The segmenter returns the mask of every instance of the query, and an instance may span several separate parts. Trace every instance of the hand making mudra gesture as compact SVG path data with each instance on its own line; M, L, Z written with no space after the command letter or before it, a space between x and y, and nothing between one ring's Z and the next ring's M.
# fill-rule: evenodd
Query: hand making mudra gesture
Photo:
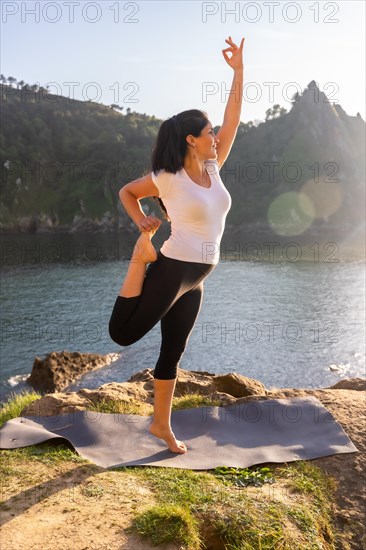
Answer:
M245 38L242 38L241 43L239 47L233 42L230 35L229 38L224 40L230 45L230 47L223 49L222 52L225 59L229 66L233 69L239 69L243 68L243 49ZM231 52L232 56L229 58L226 52Z

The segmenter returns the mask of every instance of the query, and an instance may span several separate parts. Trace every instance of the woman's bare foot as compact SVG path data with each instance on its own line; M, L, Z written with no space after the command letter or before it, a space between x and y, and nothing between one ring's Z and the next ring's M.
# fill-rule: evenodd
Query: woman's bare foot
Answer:
M140 236L137 240L132 254L132 261L140 261L146 264L153 262L157 260L157 253L152 243L151 244L151 239L155 231L150 232L143 231Z
M175 438L174 434L170 428L162 428L158 425L152 422L149 428L149 432L153 435L165 441L172 452L180 453L182 454L188 451L184 442L180 441Z

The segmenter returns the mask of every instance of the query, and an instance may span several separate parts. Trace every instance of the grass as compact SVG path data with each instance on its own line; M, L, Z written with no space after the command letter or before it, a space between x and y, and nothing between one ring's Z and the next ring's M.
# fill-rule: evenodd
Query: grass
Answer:
M24 390L18 394L11 394L7 402L2 404L0 414L0 427L7 421L13 418L20 417L23 409L37 399L41 398L41 394L34 391Z
M116 484L123 484L127 477L135 479L136 487L146 487L155 499L146 504L143 497L132 505L133 517L126 531L140 535L152 546L170 542L188 550L204 550L206 544L221 550L318 550L335 550L339 534L333 526L331 513L335 489L335 481L310 461L298 461L288 464L269 464L264 467L236 468L221 467L213 470L197 471L187 469L150 467L123 467L108 469ZM88 481L81 486L80 491L87 498L102 498L109 490L97 476L99 468L78 455L64 443L54 441L34 446L0 452L2 458L0 471L6 484L17 486L17 483L30 485L41 482L41 475L53 476L73 467L77 463L89 473ZM34 392L13 397L3 407L1 414L1 423L15 416L21 416L22 409L40 396ZM142 406L137 403L112 402L104 400L90 405L90 410L113 413L141 414ZM173 409L221 405L207 397L195 394L173 398ZM149 406L152 414L152 406L144 405L145 414ZM42 473L36 464L42 465ZM3 510L7 509L4 501Z
M178 504L163 504L149 507L145 512L138 515L133 522L132 526L125 531L130 532L136 532L147 539L155 546L159 544L173 542L182 544L187 548L194 550L200 550L202 540L199 533L198 522L191 513L188 507Z
M206 541L219 540L217 548L228 550L278 549L298 550L319 549L334 549L337 535L334 531L330 514L334 487L332 480L324 475L319 468L306 462L297 462L285 467L274 466L269 468L281 489L281 494L276 497L265 491L254 493L238 488L234 479L230 482L218 473L204 472L170 468L160 468L147 467L134 469L134 473L156 494L156 499L160 504L140 512L131 527L142 536L152 536L147 527L152 509L155 517L165 517L167 508L174 511L177 506L184 508L187 533L191 533L191 546L185 546L190 550L200 549L199 541L204 534ZM304 476L308 477L309 483L305 490L301 486ZM170 533L168 541L176 540L176 533ZM311 484L313 491L308 491ZM180 542L184 543L182 536Z
M240 487L243 487L251 485L256 486L261 486L265 483L272 483L275 481L271 474L270 468L264 467L258 469L244 468L228 467L222 466L214 469L215 474L223 479L229 480Z

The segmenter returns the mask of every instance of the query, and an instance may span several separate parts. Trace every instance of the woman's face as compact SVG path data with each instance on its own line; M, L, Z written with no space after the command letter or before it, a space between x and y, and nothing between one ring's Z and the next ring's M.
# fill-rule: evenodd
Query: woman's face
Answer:
M190 136L194 140L196 152L205 159L217 159L216 146L219 141L219 139L215 136L213 128L209 121L204 128L203 128L199 137Z

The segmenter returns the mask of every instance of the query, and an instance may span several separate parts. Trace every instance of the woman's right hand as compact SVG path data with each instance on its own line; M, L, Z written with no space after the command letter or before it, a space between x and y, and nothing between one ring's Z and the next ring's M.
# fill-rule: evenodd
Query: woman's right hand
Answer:
M161 220L154 216L150 215L145 217L138 223L138 228L140 232L156 232L157 230L160 226L162 222Z

